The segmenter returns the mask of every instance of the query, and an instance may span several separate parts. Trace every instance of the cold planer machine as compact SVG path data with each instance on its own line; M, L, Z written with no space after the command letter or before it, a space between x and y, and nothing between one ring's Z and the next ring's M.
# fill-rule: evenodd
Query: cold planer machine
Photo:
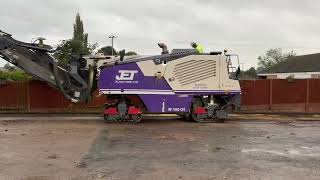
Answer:
M199 54L193 49L174 49L169 53L165 44L158 44L162 49L161 55L149 56L132 56L128 57L124 56L125 51L120 51L120 57L113 57L101 55L87 56L75 55L71 55L69 63L65 68L59 67L56 60L50 55L53 51L51 46L43 44L43 39L41 38L32 43L21 42L13 39L11 35L0 31L0 57L24 70L30 74L46 82L50 85L60 90L64 96L73 102L81 102L90 100L91 93L97 89L94 86L96 80L100 94L106 95L108 100L103 113L106 121L119 121L140 122L142 114L146 113L159 114L177 114L185 118L200 122L214 122L226 118L228 110L237 109L240 105L240 96L241 92L239 83L237 79L240 69L232 66L232 60L235 56L239 65L238 56L219 52L213 52L206 54Z

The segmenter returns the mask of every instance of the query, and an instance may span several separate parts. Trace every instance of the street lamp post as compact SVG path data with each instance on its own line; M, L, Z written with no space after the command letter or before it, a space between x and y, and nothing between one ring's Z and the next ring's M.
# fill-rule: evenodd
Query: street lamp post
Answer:
M114 54L114 47L113 49L114 45L114 38L116 38L118 37L114 35L116 34L113 34L108 37L111 39L112 47L111 51L112 57Z

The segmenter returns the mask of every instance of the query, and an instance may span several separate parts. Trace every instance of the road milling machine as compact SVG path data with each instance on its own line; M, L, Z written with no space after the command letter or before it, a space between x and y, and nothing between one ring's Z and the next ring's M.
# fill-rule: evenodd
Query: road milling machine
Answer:
M43 43L43 37L31 43L22 42L14 39L10 34L0 31L0 57L25 71L31 75L45 82L62 92L65 97L74 103L90 101L93 92L98 89L101 95L107 95L107 100L103 114L106 121L119 121L140 122L142 115L146 113L157 114L176 114L184 118L200 122L216 122L227 117L229 110L239 109L241 91L238 78L240 72L238 56L221 52L199 53L194 49L174 49L169 52L166 45L162 43L158 44L162 51L160 55L146 56L125 56L125 50L119 52L120 56L116 57L99 54L93 55L87 55L71 54L68 65L64 68L59 66L57 60L52 55L54 49L50 46ZM236 68L232 65L237 63Z

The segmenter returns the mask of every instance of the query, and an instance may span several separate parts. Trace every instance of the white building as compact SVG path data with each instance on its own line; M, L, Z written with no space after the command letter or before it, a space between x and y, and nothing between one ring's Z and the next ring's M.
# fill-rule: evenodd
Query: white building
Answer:
M258 74L258 76L262 79L284 79L291 78L298 79L319 78L320 80L320 53L318 54L314 54L299 56L297 56L286 61L276 65Z

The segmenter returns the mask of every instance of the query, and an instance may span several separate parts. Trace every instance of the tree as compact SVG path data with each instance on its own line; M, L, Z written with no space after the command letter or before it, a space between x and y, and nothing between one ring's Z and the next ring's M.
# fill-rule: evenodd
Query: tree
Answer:
M292 51L288 53L283 53L281 48L274 48L276 49L271 49L266 52L265 55L261 56L258 57L258 72L260 72L273 66L283 62L287 60L292 57L296 56L296 54Z
M60 67L61 66L65 66L70 58L70 54L79 54L77 55L84 54L90 54L96 48L97 44L92 44L92 45L88 43L88 34L84 32L83 22L78 12L75 19L75 23L73 26L73 38L67 40L61 41L61 43L57 45L56 50L56 52L52 55L57 59L58 59Z
M32 78L30 77L32 76L30 76L23 71L17 70L19 71L13 70L15 71L1 72L0 70L0 80L13 81L25 81Z
M63 67L68 64L69 58L70 60L70 55L73 51L72 39L68 39L70 40L63 40L58 46L57 44L56 50L53 55L58 61L59 66L61 66Z
M0 80L15 81L24 81L32 78L30 76L22 70L20 68L10 65L10 63L6 63L4 66L4 68L8 71L6 72L0 72Z
M110 46L106 46L101 48L98 50L98 53L103 53L105 55L112 55L112 47ZM118 55L118 53L113 47L113 53L114 55Z
M100 48L98 51L98 53L103 53L105 55L112 55L112 46L107 46ZM125 56L130 56L137 55L137 53L133 51L129 51L125 53ZM119 55L119 52L117 50L113 48L114 55Z
M249 70L242 72L242 79L257 79L258 77L256 69L253 67L252 66Z

